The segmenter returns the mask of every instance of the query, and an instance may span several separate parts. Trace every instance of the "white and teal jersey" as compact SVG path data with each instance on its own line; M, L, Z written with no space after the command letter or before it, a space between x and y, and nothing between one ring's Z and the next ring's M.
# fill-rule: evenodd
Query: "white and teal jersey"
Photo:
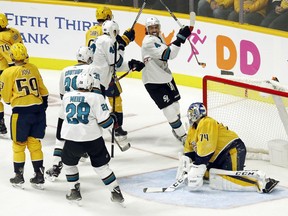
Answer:
M64 119L61 131L61 137L66 140L79 141L77 142L87 141L91 141L96 139L102 136L102 128L110 128L113 124L113 120L110 116L110 112L108 107L102 94L91 92L83 92L78 90L65 93L63 97L61 111L62 116L60 118Z

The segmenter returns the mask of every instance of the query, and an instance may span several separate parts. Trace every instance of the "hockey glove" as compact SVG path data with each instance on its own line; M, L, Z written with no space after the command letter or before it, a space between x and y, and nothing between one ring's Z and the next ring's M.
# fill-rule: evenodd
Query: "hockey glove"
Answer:
M126 43L126 47L130 42L134 41L135 37L135 33L134 29L131 30L130 28L126 30L122 36L122 38Z
M134 59L131 59L128 63L129 69L133 71L138 71L140 72L145 66L146 65L142 62Z
M181 28L178 33L177 36L176 35L178 41L180 41L180 43L184 44L186 40L187 37L190 36L191 33L190 28L189 26L184 26L186 27Z
M115 129L119 128L118 121L117 117L115 113L111 112L110 115L111 119L112 118L114 122L114 127Z
M116 41L117 41L119 45L118 49L124 51L126 46L126 42L123 40L121 36L117 35L116 37Z

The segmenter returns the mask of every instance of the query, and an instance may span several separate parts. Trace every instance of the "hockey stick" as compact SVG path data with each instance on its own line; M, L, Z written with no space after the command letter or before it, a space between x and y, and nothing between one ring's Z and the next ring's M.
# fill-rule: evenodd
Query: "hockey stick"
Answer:
M187 177L187 173L184 174L172 184L168 187L160 188L162 187L148 187L143 189L143 192L146 193L168 192L172 192L174 191L182 185Z
M116 139L114 139L114 140L119 148L122 152L127 150L132 146L130 145L132 144L128 143L122 147ZM109 132L112 136L112 131L110 130L109 131Z
M206 63L200 62L199 61L197 56L194 52L194 47L190 40L188 39L190 38L192 34L187 38L191 47L191 53L188 59L188 63L190 61L193 55L194 55L198 65L202 66L204 68L206 67ZM183 26L174 14L162 0L160 0L160 3L164 6L171 16L177 23L182 29L183 27ZM192 32L195 22L195 16L196 18L195 12L190 12L190 29Z
M116 78L116 81L118 81L127 76L133 69L129 69L128 71L123 74L119 77Z
M132 25L131 30L133 29L139 18L146 4L146 0L144 0L144 1L135 19Z

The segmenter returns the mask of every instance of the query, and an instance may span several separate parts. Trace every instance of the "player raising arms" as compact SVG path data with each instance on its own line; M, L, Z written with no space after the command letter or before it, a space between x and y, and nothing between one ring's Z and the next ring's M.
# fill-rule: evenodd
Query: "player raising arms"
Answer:
M279 181L269 178L262 171L256 170L244 170L245 159L246 157L246 148L243 142L234 131L230 130L222 124L207 115L206 109L203 103L198 102L190 104L188 111L188 118L190 126L188 131L188 135L185 144L184 155L180 157L180 162L176 177L177 179L181 178L188 173L188 186L192 190L196 190L202 186L204 173L207 179L209 176L209 184L213 189L233 191L256 191L260 193L270 193L278 183Z
M142 80L147 91L160 110L162 110L172 129L173 135L184 144L186 137L186 133L180 118L180 104L179 106L180 95L173 77L172 73L168 67L168 60L175 58L180 50L181 44L185 43L186 39L191 33L188 26L181 28L178 33L176 40L169 45L166 45L164 39L160 33L161 27L159 20L155 17L151 17L146 20L146 35L144 38L142 45L142 57L146 67L143 69Z
M102 128L107 129L113 127L114 121L112 116L110 116L110 111L101 92L91 92L93 87L96 87L95 81L92 76L86 69L77 76L77 91L72 91L65 94L63 98L62 109L64 122L61 131L61 137L65 138L65 143L62 154L62 158L64 165L64 169L66 174L66 178L70 186L70 193L66 195L67 200L74 201L80 201L82 198L80 191L79 172L77 166L81 156L83 153L87 152L90 158L91 164L95 171L101 178L103 182L111 192L111 201L119 203L123 203L124 199L120 190L116 177L113 172L109 167L110 156L106 148L104 140L102 136ZM98 90L100 86L98 82Z
M23 187L24 179L23 175L25 162L25 149L28 148L35 174L34 178L29 179L32 185L39 189L43 189L44 180L43 153L40 139L44 138L46 126L46 114L45 112L48 106L48 91L44 84L41 76L36 66L30 63L25 62L28 56L26 47L21 43L16 43L11 46L11 59L15 62L15 66L10 67L4 70L1 76L1 91L4 102L11 105L12 109L12 113L10 125L11 131L11 136L13 147L13 156L15 177L10 179L11 185Z
M2 13L0 13L0 77L3 71L3 70L11 66L15 65L10 56L10 46L15 43L19 43L18 42L22 43L22 39L20 34L19 31L14 28L8 28L8 21L6 16ZM1 101L1 93L0 95L0 134L5 134L7 133L7 129L4 120L4 107L2 102Z
M117 117L119 127L115 129L115 136L120 140L126 139L128 132L122 129L123 121L123 113L122 100L121 96L122 90L120 83L116 77L112 77L110 81L110 85L106 89L102 88L104 95L108 97L111 107L115 106L114 107L114 112ZM107 20L112 20L113 16L112 11L107 7L99 7L96 11L96 17L98 24L90 28L86 33L86 45L91 46L95 48L94 43L95 38L103 34L102 25ZM130 42L134 40L135 36L135 31L129 29L124 32L122 36L117 35L116 39L120 45L120 48L123 50ZM114 81L117 84L114 87ZM97 62L94 64L98 64ZM114 100L113 98L114 95Z
M76 53L77 64L73 66L69 66L63 69L60 76L59 87L61 101L64 94L67 92L73 91L77 89L76 85L76 81L77 77L83 70L88 68L90 63L92 62L93 54L93 50L86 46L81 46ZM61 159L62 151L64 145L64 141L60 134L61 128L63 123L63 119L58 118L57 130L56 135L56 141L54 150L53 155L53 167L46 171L46 178L51 181L54 181L59 175L63 166Z

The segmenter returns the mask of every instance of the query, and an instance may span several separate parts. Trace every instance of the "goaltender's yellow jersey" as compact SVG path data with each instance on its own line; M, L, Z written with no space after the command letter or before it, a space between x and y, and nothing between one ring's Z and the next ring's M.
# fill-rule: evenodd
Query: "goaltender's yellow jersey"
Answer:
M48 96L48 91L46 87L43 82L42 78L37 67L31 63L27 63L20 66L13 66L8 68L4 70L0 78L2 88L1 91L2 98L5 103L10 104L12 108L26 108L31 107L37 105L41 105L43 102L42 97Z
M230 142L238 138L239 138L237 134L229 129L221 123L219 123L211 117L205 116L199 122L197 128L193 127L189 127L188 133L184 148L184 153L191 152L195 151L199 157L204 157L213 154L209 161L213 163L220 153L228 146Z
M13 64L13 62L10 56L10 46L14 44L15 43L19 43L17 42L23 43L22 38L20 32L16 29L12 28L8 28L3 31L0 32L0 71L1 71Z
M94 39L103 34L102 30L102 26L98 25L94 25L96 26L93 26L89 29L88 30L86 33L86 44L85 42L86 46L88 46L89 47L94 40Z

